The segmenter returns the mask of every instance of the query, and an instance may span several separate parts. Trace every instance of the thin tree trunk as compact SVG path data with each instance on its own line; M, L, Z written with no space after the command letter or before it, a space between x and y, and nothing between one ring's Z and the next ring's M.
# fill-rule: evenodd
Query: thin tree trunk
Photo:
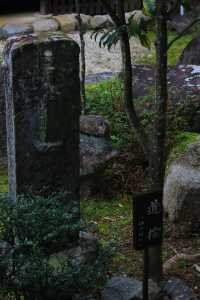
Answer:
M165 161L165 151L166 129L166 115L168 95L167 84L167 37L166 4L166 0L156 0L156 30L157 34L156 49L157 58L156 67L156 87L155 106L156 116L153 141L154 141L152 149L151 175L153 182L153 188L158 190L162 190L164 183ZM163 275L162 252L162 246L158 246L150 249L150 263L149 267L150 271L150 277L155 281L159 283L162 279Z
M164 149L165 143L166 121L167 91L167 38L166 15L166 0L157 0L156 4L157 6L157 16L156 20L157 30L157 63L156 86L156 112L157 118L155 124L154 137L154 141L150 144L149 140L142 126L134 107L132 87L132 71L131 56L129 38L127 31L123 31L120 38L122 55L123 67L124 93L124 98L126 109L130 123L137 135L146 157L150 163L150 169L152 177L154 189L162 189L164 177ZM149 269L150 277L159 284L162 279L163 272L162 269L162 247L154 247L149 250ZM126 23L125 18L124 4L124 0L117 0L117 13L107 0L102 0L102 2L115 23L118 28Z
M86 98L85 85L86 67L85 50L85 45L84 34L82 30L80 30L80 34L81 52L81 88L82 106L82 113L85 114L86 110Z
M126 30L121 33L120 39L122 58L123 77L124 95L125 108L129 119L130 124L136 134L147 160L149 159L149 149L148 144L149 146L148 138L136 112L134 105L134 100L132 86L133 75L131 57L130 45L128 33ZM125 17L124 2L123 0L117 0L117 16L120 21L121 25L126 23Z
M79 30L80 44L81 63L81 64L80 83L82 108L82 113L85 114L86 106L86 101L85 84L86 68L85 49L85 45L84 34L82 18L81 19L80 1L78 0L75 1L76 6L77 16Z
M164 0L157 0L156 33L157 31L156 52L157 61L156 64L156 86L155 107L156 117L154 131L153 163L152 161L153 168L154 180L154 184L158 189L162 189L164 183L165 161L165 151L166 129L166 117L168 97L167 78L167 32L166 9L166 5Z

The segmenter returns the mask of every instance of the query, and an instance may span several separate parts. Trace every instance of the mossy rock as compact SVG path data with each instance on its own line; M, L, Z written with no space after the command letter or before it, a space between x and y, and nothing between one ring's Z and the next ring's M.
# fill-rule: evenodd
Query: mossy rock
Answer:
M163 201L165 211L169 218L169 223L173 224L177 224L176 229L176 234L183 235L193 233L199 233L200 227L199 214L200 216L200 203L199 199L200 189L200 135L186 132L181 134L177 138L179 142L172 152L168 164L169 166L165 177Z
M166 165L166 174L168 170L172 162L179 159L183 154L187 152L190 145L196 142L200 137L200 136L198 133L192 132L182 132L178 134L177 135L175 139L175 145L172 149L168 157Z

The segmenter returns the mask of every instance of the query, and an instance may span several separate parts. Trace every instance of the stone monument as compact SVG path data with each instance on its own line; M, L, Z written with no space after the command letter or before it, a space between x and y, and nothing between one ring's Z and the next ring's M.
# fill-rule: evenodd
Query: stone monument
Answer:
M80 128L79 130L80 104L79 61L79 47L75 42L59 32L41 36L39 35L30 35L19 37L14 37L8 40L4 53L4 83L6 103L6 116L8 163L9 191L11 197L15 202L18 195L27 194L48 196L54 193L62 193L61 201L66 205L66 209L72 206L69 204L73 202L73 208L76 208L76 220L79 221L79 211L80 201L79 197L80 175L79 142Z

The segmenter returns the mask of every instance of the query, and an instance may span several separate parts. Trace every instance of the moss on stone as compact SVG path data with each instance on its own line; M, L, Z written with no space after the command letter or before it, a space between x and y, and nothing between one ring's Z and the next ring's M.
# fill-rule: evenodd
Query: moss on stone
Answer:
M8 190L8 179L6 169L4 167L0 166L0 193L6 193Z
M167 171L169 167L172 162L178 159L188 150L189 146L197 141L200 136L198 133L192 132L182 132L178 134L177 135L175 139L175 144L171 151L167 161L166 168Z

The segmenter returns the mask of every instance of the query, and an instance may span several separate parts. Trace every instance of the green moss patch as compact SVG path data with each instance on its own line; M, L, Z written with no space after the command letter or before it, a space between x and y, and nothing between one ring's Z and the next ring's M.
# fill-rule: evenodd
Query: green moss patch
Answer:
M87 228L103 242L109 243L114 249L113 261L110 272L114 274L132 274L133 271L142 277L142 253L137 253L137 254L133 251L132 238L132 201L131 197L118 198L109 199L91 199L84 201L83 200L81 204L82 210L82 215L86 224Z
M4 193L8 191L8 179L7 172L5 168L6 167L4 167L0 165L0 193Z
M111 136L114 147L118 148L126 145L131 143L132 137L133 135L130 128L128 119L126 114L124 110L123 97L123 92L122 83L118 77L112 79L93 84L88 84L86 87L86 93L87 101L86 114L100 115L106 118L110 124L111 132Z

